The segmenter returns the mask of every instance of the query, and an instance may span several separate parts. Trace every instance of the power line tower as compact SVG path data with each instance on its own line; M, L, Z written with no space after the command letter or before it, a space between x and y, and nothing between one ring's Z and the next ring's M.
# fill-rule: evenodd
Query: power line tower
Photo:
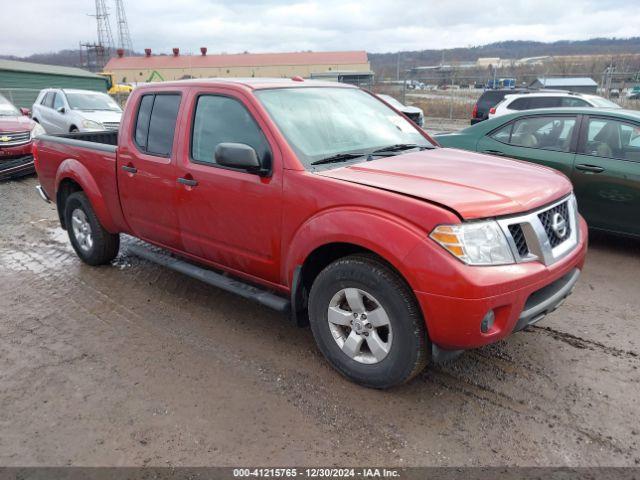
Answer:
M96 65L97 69L102 69L111 55L114 47L113 37L109 20L109 14L104 0L95 0L95 15L97 26L97 42L86 44L87 49L95 53Z
M132 43L127 20L125 11L123 3L123 0L115 0L116 6L116 17L118 29L118 47L131 54L133 51Z

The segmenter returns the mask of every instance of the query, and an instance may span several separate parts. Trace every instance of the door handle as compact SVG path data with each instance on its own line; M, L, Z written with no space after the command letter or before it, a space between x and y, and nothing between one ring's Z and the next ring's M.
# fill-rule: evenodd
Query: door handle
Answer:
M576 169L582 171L586 173L601 173L605 171L606 170L602 167L593 165L583 164L579 164L575 166Z
M129 173L133 174L137 173L137 168L131 165L124 165L120 168L125 171Z
M506 154L500 151L492 150L486 150L482 152L485 153L498 156L506 156Z
M177 182L191 187L194 187L198 185L198 183L196 180L188 178L181 177L177 179Z

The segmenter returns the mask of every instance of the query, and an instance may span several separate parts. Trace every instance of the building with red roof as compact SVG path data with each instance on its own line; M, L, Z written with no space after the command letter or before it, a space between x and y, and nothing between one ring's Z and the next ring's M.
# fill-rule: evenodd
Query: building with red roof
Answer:
M120 49L116 57L110 59L105 67L105 71L114 74L115 82L135 84L146 82L195 78L224 77L279 77L286 78L297 76L308 78L316 78L331 79L353 83L365 83L371 80L372 74L366 51L316 52L269 53L218 54L214 55L207 54L207 49L203 47L199 55L184 55L175 47L171 55L153 55L151 49L145 49L145 56L124 56Z

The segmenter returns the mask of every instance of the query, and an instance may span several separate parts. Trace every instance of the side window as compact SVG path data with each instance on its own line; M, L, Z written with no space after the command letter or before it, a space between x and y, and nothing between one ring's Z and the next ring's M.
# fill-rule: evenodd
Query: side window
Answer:
M177 118L180 102L180 94L149 94L142 97L138 111L134 136L134 140L139 149L149 154L161 156L169 156L172 148Z
M47 107L52 108L53 104L53 101L55 93L53 92L47 92L45 96L42 101L42 105L43 105Z
M564 107L589 107L590 105L585 101L581 99L577 98L573 98L569 97L570 98L562 98L561 101L561 106Z
M548 117L531 117L516 121L514 125L509 143L515 146L567 152L570 150L570 144L576 121L576 117Z
M509 144L510 140L513 123L508 123L492 133L490 137L500 142Z
M582 149L583 153L595 156L640 162L640 126L627 123L616 120L590 118L588 123L586 143Z
M61 93L56 93L54 98L53 107L53 108L57 110L58 109L65 106L64 104L64 100Z
M211 164L215 164L214 154L216 146L220 143L228 142L245 144L254 148L262 162L268 161L270 153L268 144L262 132L251 115L239 101L228 97L209 95L203 95L198 98L192 131L191 156L194 161Z
M531 97L529 100L529 109L549 108L560 107L561 97Z
M507 107L507 108L511 110L515 110L519 111L528 109L529 99L530 98L520 98L515 100Z

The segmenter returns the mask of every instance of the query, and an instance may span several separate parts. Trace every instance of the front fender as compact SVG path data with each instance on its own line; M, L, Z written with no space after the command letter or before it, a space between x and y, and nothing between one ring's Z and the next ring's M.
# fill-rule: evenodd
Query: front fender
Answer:
M95 179L88 169L78 160L70 158L62 162L57 170L55 182L56 188L55 197L57 198L61 183L66 179L71 179L79 185L87 196L97 217L104 228L111 233L116 233L118 229L114 220L107 207L107 205ZM58 205L59 210L65 207L62 205Z
M384 212L360 207L340 207L323 211L313 216L300 226L291 239L284 264L283 276L290 287L293 283L293 277L296 267L303 264L308 256L318 248L331 243L346 243L362 247L377 254L399 271L413 289L410 269L404 260L417 244L426 238L427 233L415 225Z

